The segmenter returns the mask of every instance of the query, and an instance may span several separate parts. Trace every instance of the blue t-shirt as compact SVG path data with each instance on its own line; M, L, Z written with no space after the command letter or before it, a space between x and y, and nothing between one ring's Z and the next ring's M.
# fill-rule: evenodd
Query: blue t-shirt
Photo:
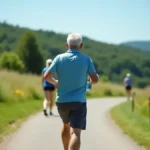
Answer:
M96 72L92 60L87 56L81 53L77 50L73 49L74 50L69 50L65 53L58 55L53 61L51 65L48 69L53 73L55 72L57 73L58 83L58 89L56 99L56 101L60 103L75 102L86 102L86 94L87 78L89 74Z
M130 77L126 77L124 78L125 86L132 86L132 79Z
M54 85L45 80L43 82L43 87L50 87L54 86ZM43 68L42 73L45 73L46 72L48 68L44 67L46 68Z

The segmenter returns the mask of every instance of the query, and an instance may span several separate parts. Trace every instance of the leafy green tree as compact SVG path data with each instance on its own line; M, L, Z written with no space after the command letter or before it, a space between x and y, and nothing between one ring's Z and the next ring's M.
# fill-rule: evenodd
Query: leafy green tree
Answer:
M150 78L150 68L148 67L144 67L143 72L145 77L146 75L148 77L149 76Z
M12 70L20 72L23 72L25 67L24 66L23 62L22 62L17 54L13 52L4 52L0 57L0 68L5 69Z
M38 45L37 46L35 35L30 31L26 32L25 32L23 36L21 38L18 45L17 52L21 59L25 65L26 71L29 72L33 73L38 74L40 73L43 66L43 56L40 51Z

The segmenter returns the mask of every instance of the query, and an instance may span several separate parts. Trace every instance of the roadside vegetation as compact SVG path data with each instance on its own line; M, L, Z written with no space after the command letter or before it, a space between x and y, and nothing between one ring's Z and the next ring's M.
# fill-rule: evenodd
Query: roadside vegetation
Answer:
M139 90L138 89L134 89L135 93L136 91L135 104L135 110L133 113L131 110L131 102L126 102L112 108L111 113L112 118L116 123L123 131L124 133L128 135L135 141L140 145L145 147L146 150L150 150L150 129L149 110L149 103L148 98L150 95L150 87L147 87L147 88Z

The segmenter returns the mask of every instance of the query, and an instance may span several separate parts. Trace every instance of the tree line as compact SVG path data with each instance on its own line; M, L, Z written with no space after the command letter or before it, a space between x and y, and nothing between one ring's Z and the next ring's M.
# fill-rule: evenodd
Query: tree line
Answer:
M48 58L54 58L58 54L66 52L65 44L67 35L63 34L56 33L52 31L37 30L33 30L25 28L22 28L18 26L13 26L4 22L0 24L0 68L5 68L21 72L25 72L37 74L40 74L42 69L45 64L45 60ZM118 83L122 83L122 81L127 72L131 72L135 85L142 88L150 84L150 52L144 51L137 49L121 45L116 45L104 43L97 41L84 37L83 39L84 45L84 49L83 47L82 53L89 55L93 59L96 69L100 75L105 76L110 81Z

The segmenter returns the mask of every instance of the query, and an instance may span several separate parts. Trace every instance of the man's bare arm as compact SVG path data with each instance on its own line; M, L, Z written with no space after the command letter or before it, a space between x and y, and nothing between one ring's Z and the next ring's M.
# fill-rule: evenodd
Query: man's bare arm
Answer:
M55 80L52 76L52 74L48 69L44 74L44 79L50 83L51 83L56 87L57 87L58 81L59 80Z

